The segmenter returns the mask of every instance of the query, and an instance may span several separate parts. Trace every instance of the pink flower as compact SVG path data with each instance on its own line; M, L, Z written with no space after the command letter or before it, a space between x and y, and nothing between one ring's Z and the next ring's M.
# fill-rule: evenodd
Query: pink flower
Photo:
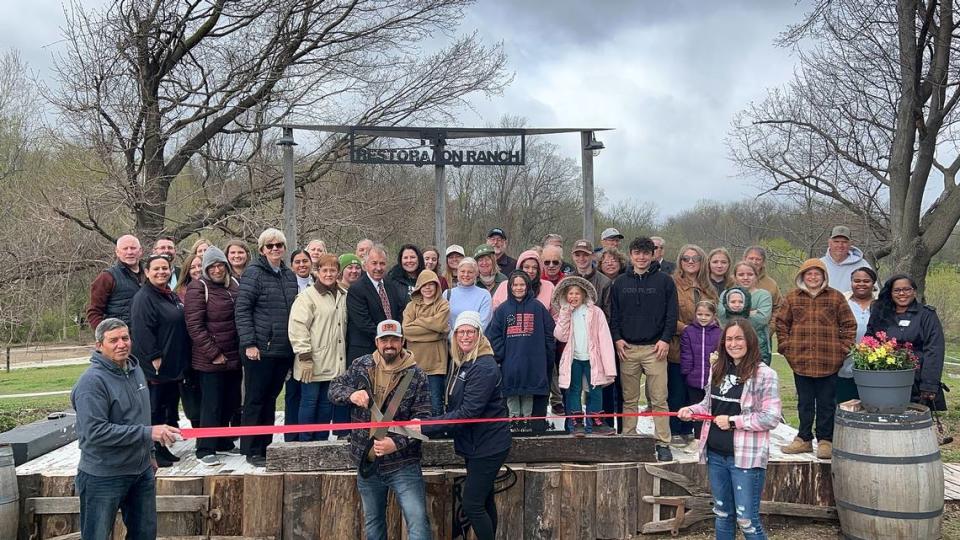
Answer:
M881 341L885 341L887 338L887 333L883 331L879 331L875 334L877 339Z

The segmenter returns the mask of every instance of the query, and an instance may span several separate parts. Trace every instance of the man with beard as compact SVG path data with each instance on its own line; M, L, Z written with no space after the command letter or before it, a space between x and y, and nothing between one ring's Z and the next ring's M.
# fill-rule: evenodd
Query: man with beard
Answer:
M355 358L347 372L331 381L328 395L332 404L351 407L351 422L398 421L429 417L431 413L430 393L426 375L415 363L412 353L404 348L401 324L389 318L377 325L375 352ZM425 488L421 468L421 443L417 438L407 437L405 429L355 429L349 435L351 453L358 465L357 481L364 512L364 529L368 540L386 539L386 511L388 490L392 489L403 514L410 540L430 539L431 533L426 511Z

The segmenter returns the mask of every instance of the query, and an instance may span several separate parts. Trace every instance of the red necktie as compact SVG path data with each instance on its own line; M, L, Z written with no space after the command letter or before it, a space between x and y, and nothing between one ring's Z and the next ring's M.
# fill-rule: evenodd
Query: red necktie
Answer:
M385 291L382 280L380 281L377 287L381 302L386 318L387 319L392 319L392 317L389 300Z

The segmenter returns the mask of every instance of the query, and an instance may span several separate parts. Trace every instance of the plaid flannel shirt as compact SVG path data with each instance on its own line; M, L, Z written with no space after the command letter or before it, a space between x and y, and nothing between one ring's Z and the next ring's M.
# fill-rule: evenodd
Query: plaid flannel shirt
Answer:
M771 368L761 362L755 375L745 382L740 401L741 414L729 418L734 425L734 463L736 467L745 469L756 468L766 468L769 457L770 431L780 423L781 411L777 373ZM713 422L704 422L699 443L700 463L706 463L707 438ZM711 414L711 394L708 386L704 400L690 408L694 414Z

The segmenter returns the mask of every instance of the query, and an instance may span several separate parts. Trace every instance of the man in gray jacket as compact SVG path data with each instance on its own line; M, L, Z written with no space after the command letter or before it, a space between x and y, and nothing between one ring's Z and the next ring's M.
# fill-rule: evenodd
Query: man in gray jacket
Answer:
M116 513L120 509L130 539L155 539L157 530L155 472L156 464L152 454L154 441L166 445L174 443L179 429L165 425L150 426L150 401L145 378L134 357L130 356L131 342L127 325L121 319L109 318L102 321L95 330L96 349L91 358L91 366L81 375L71 394L71 403L77 414L76 428L81 454L75 481L80 501L80 530L83 540L106 540L111 537Z

